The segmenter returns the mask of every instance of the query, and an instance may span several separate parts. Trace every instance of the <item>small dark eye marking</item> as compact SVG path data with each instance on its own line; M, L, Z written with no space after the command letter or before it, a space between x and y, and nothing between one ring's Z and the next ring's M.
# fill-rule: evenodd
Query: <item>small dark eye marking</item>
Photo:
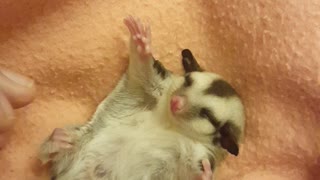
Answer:
M161 77L163 79L165 79L167 76L168 72L165 67L164 67L160 61L156 60L154 60L153 67L154 68L155 68L157 72Z
M205 108L201 108L200 112L200 116L203 118L204 118L208 119L213 126L218 129L220 127L220 123L219 120L218 122L216 118L211 111Z
M211 86L205 91L205 94L210 94L222 97L228 97L233 96L237 94L236 92L230 84L225 81L220 79L221 80L216 80L212 82Z
M191 74L187 74L186 76L185 74L185 78L184 87L188 87L192 86L193 82L193 80L190 75Z

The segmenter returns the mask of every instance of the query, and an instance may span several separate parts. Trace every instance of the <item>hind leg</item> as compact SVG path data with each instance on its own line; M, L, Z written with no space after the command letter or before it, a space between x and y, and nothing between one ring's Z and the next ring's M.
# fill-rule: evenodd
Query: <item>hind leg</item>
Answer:
M44 164L52 160L56 160L56 156L59 154L70 151L73 147L74 140L74 136L72 132L69 130L60 128L56 128L43 144L41 145L39 157L43 164Z
M213 178L213 174L211 168L211 166L209 160L203 160L202 162L203 170L202 174L197 177L196 180L212 180Z

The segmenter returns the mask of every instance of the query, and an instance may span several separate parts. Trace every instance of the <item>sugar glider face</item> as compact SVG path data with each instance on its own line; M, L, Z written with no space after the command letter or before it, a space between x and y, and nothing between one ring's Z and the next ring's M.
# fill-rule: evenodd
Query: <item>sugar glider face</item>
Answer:
M231 154L238 155L239 150L238 145L240 138L241 138L244 126L244 112L242 103L235 90L217 74L206 72L200 72L189 67L187 70L192 70L188 72L187 71L183 78L178 81L180 86L171 96L170 105L170 112L177 121L186 125L197 134L201 136L212 136L212 143L218 143ZM192 59L191 61L195 61L192 55Z

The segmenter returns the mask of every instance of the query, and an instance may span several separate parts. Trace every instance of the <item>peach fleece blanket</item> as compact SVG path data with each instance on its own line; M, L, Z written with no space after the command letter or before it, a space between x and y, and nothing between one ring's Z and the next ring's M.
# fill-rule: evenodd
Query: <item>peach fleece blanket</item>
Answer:
M122 22L123 18L129 14L149 20L152 28L154 54L170 69L178 73L182 72L180 52L184 48L190 48L200 63L205 69L219 73L232 83L243 98L246 107L247 119L246 137L240 151L240 156L236 158L230 156L222 166L216 179L228 180L320 180L320 77L319 73L320 49L320 2L316 0L277 1L271 0L242 1L234 0L227 1L221 0L147 0L56 0L52 1L36 0L0 0L0 66L27 75L37 82L37 98L33 103L26 107L16 111L17 118L14 127L5 134L10 140L9 144L0 151L0 180L40 180L49 179L47 173L38 167L36 161L36 151L42 140L56 127L62 127L68 124L85 122L94 111L97 105L114 87L127 66L127 41L129 34Z

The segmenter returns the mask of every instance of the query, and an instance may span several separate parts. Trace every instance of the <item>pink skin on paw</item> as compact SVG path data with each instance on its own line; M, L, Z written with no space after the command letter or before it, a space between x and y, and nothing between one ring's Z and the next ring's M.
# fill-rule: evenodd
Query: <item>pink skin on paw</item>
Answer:
M59 149L68 149L72 148L72 140L71 138L64 129L58 128L56 128L53 132L50 138L50 139L55 147L56 146Z
M182 96L175 95L173 96L172 97L170 103L170 107L171 111L174 115L180 113L184 108L186 104L186 98Z
M149 25L148 26L144 26L140 21L139 19L135 19L131 16L128 17L124 19L124 23L127 27L130 32L132 40L136 46L138 52L142 59L146 59L145 58L150 56L151 54L151 33Z
M210 162L206 159L207 160L203 160L202 163L204 171L203 173L196 178L196 180L212 180L213 178L213 174L211 168Z

